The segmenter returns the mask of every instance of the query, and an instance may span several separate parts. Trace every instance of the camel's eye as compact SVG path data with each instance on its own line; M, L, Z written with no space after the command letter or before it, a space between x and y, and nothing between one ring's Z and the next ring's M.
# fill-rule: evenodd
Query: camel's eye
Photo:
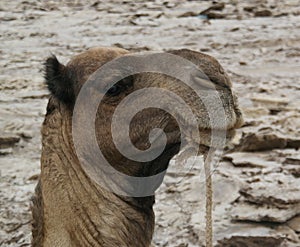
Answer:
M116 84L114 85L105 93L110 96L115 96L119 95L122 91L122 87L120 85Z
M130 76L123 79L117 83L115 84L107 90L106 95L112 97L117 96L122 93L125 92L133 86L133 81L132 76Z

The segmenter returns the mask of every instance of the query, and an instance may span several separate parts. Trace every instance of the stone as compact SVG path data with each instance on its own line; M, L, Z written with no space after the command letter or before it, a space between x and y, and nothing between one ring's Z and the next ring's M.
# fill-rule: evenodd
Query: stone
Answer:
M198 15L199 14L191 11L187 12L186 12L178 16L179 18L188 17L193 17Z
M227 15L215 12L210 12L206 14L209 20L210 19L224 19L226 16Z
M200 11L200 15L206 15L212 11L212 10L216 11L220 11L224 9L225 7L225 3L220 2L222 3L217 3L206 9L201 12Z
M5 17L0 17L0 21L7 22L17 20L17 18L13 16L3 16Z
M24 138L25 139L32 139L34 135L32 131L24 131L20 133L19 132L20 137Z
M300 165L300 154L296 154L292 155L288 157L285 158L284 164L287 164Z
M243 151L260 151L271 150L277 148L285 148L287 145L287 138L277 131L274 130L270 128L263 128L258 130L258 132L252 133L243 133L243 137L242 135L240 142L241 141L237 148L238 150Z
M223 2L214 4L210 7L204 10L199 13L199 16L207 16L208 19L222 19L226 17L226 15L224 14L219 13L219 11L222 11L225 7L225 3L221 3Z
M257 8L255 6L247 6L243 8L244 11L248 12L252 12Z
M31 176L27 179L30 181L35 181L39 179L40 175L41 174L35 174Z
M260 116L264 116L268 115L269 111L266 107L259 106L255 106L255 107L250 106L248 107L243 109L243 113L250 119L245 119L245 124L250 123L250 126L252 126L255 124L256 124L262 120L260 120L256 119ZM247 104L252 105L253 105L252 102L247 100L248 101Z
M299 182L291 175L286 175L282 173L277 173L273 172L275 173L264 174L261 180L255 183L249 184L243 187L240 191L244 198L244 200L253 203L260 205L267 205L281 209L286 209L291 207L300 203L300 197ZM299 214L300 213L300 209L297 209Z
M237 223L229 226L220 233L216 235L217 244L214 246L219 247L243 247L247 246L256 247L279 247L284 240L286 235L281 234L274 230L268 227L257 224L241 223Z
M248 63L244 61L240 61L239 64L242 66L246 66L247 64Z
M293 148L297 149L300 148L300 138L294 138L290 137L288 138L287 139L287 147L289 148Z
M12 135L6 134L0 134L0 149L3 149L12 147L17 143L20 141L20 137Z
M272 16L272 12L270 10L264 9L266 10L260 10L255 12L254 15L256 17L268 17Z
M287 221L297 215L300 211L300 203L296 204L293 204L289 207L285 209L281 209L277 207L273 207L268 205L261 205L253 203L242 202L236 204L231 211L232 219L242 221L266 222L283 223Z
M224 157L225 160L228 160L232 162L235 167L240 167L259 168L275 168L280 166L281 165L276 162L272 161L268 161L264 159L261 153L237 152L233 153L227 154Z
M24 92L20 94L20 97L24 99L45 99L49 98L49 92L45 90L46 91L42 90L43 91L39 90L41 91L34 91Z
M162 215L161 220L162 218L162 223L164 223L169 226L171 226L176 223L176 222L181 220L182 216L183 215L179 212L176 212L172 211L167 214Z
M288 105L289 103L289 99L281 97L274 97L266 96L262 97L258 96L255 96L251 98L252 101L255 106L262 106L270 108L279 107L284 107Z
M10 154L14 151L13 150L12 148L3 148L5 149L0 149L0 155L5 155Z
M266 236L260 237L252 236L254 237L248 236L233 236L229 238L218 242L220 243L215 246L218 247L242 247L246 246L257 247L279 247L282 243L284 239L283 237Z
M228 205L236 200L240 196L239 192L241 185L241 181L237 179L228 178L221 176L215 175L217 176L213 176L213 183L214 203L217 204L226 203L224 204Z
M290 173L292 175L297 178L300 178L300 166L290 165L289 166L285 166L284 169Z
M229 30L231 32L235 32L240 30L240 27L235 27Z
M289 227L295 231L295 232L300 233L300 215L297 216L293 218L287 223Z

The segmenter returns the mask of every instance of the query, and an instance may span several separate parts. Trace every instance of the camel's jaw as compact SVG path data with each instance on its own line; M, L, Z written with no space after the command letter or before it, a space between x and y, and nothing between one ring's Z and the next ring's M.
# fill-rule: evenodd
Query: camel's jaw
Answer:
M181 143L179 140L178 142L172 143L168 143L165 147L163 152L154 160L151 162L156 162L160 161L162 163L160 164L168 163L164 165L168 165L169 161L180 151Z

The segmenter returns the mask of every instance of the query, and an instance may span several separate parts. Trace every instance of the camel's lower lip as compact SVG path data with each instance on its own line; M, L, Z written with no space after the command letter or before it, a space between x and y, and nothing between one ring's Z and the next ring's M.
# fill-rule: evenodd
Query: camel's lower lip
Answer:
M181 141L177 141L175 142L167 143L166 145L162 146L157 146L154 148L160 150L164 151L161 153L172 152L174 150L178 149L178 147L179 149L181 145Z
M165 146L164 152L167 151L171 151L175 149L176 149L181 146L181 142L177 142L173 143L170 143Z
M173 130L175 131L164 132L164 136L165 134L168 139L170 144L171 143L175 143L179 142L180 136L181 135L180 131L179 131ZM153 142L154 142L160 138L161 136L162 135L158 136L157 137Z

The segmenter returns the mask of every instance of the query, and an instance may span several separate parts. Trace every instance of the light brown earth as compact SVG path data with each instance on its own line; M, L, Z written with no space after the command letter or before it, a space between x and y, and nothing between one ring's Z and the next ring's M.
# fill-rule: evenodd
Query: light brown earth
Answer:
M162 51L167 49L187 48L205 52L216 57L227 70L231 77L245 115L245 125L238 133L234 141L236 145L235 152L226 155L213 176L215 182L214 235L215 245L224 247L261 246L273 247L280 246L300 246L300 128L300 0L276 1L228 0L214 7L219 10L203 11L212 5L212 1L172 1L168 0L142 1L13 1L1 0L0 5L0 173L0 247L30 246L30 200L39 174L40 140L40 128L47 103L48 93L43 83L42 73L43 61L52 53L65 63L71 56L93 46L119 46L127 48ZM178 167L171 166L164 183L157 193L156 216L156 231L153 242L157 246L202 246L204 242L204 195L203 168L199 159L199 165L185 172L185 178L179 176Z

